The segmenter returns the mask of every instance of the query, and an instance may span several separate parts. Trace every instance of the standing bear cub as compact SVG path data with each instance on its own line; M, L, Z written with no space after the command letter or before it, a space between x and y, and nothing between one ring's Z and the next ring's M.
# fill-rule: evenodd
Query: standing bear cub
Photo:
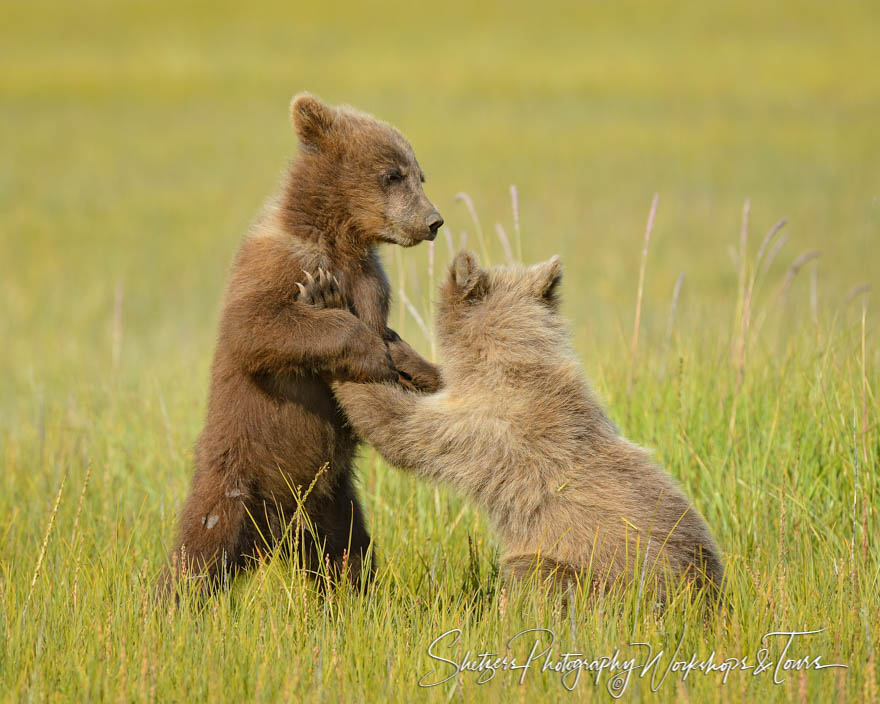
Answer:
M712 594L720 587L723 567L707 526L669 475L649 458L648 453L620 435L587 386L558 309L557 294L562 274L558 258L531 268L481 268L469 252L457 255L439 295L436 332L444 358L444 389L431 395L416 394L392 384L345 381L333 384L336 396L356 431L392 463L430 479L448 482L483 505L502 543L502 571L509 577L524 577L534 572L551 580L581 579L600 590L646 573L663 599L667 583L684 577L708 586Z
M444 221L421 189L424 176L409 143L395 128L350 108L331 108L306 93L292 100L292 116L301 152L287 170L278 196L268 203L239 248L228 283L215 353L205 425L195 447L195 470L189 495L181 512L178 545L171 559L168 585L183 571L216 579L224 573L245 566L252 555L272 549L297 513L296 492L307 493L304 507L311 528L298 532L307 568L318 569L321 552L336 572L344 569L347 577L357 584L370 540L353 483L352 460L357 442L330 390L330 380L397 382L421 391L437 391L441 373L388 328L389 285L376 251L383 241L408 247L433 238ZM312 302L333 286L348 306L316 308ZM322 273L329 269L338 275L331 280Z

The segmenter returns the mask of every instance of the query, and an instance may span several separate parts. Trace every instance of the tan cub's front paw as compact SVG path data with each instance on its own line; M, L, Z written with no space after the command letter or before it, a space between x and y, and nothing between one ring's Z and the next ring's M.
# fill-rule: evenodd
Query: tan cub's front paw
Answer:
M315 276L305 270L306 283L296 283L298 290L295 300L302 303L319 309L328 308L347 308L347 304L341 291L340 285L336 276L331 274L320 267Z

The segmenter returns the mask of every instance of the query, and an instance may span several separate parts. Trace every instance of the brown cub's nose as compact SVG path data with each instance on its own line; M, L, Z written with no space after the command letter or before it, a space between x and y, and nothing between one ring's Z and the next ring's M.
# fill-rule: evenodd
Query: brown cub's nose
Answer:
M431 234L431 240L435 237L439 229L443 225L444 221L438 212L434 211L427 216L426 220L426 224Z

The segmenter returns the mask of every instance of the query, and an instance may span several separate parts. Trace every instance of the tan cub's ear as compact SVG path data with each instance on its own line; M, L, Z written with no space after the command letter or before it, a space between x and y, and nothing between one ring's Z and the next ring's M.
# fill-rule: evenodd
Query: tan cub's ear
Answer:
M326 133L331 129L334 121L334 110L323 103L316 97L308 93L300 93L294 97L291 103L291 115L295 130L300 141L305 147L318 148Z
M450 277L455 289L463 299L474 300L482 297L488 291L486 272L482 270L475 256L470 251L462 250L457 254L450 267Z
M536 276L533 292L540 299L547 303L554 305L558 305L558 290L561 283L562 275L562 265L558 256L554 255L551 259L535 266L534 269Z

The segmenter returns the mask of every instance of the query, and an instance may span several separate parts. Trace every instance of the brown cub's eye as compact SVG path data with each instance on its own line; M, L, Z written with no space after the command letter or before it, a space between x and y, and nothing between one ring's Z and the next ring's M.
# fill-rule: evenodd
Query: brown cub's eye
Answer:
M402 172L398 169L391 169L383 175L383 179L386 184L389 184L402 181L403 177Z

